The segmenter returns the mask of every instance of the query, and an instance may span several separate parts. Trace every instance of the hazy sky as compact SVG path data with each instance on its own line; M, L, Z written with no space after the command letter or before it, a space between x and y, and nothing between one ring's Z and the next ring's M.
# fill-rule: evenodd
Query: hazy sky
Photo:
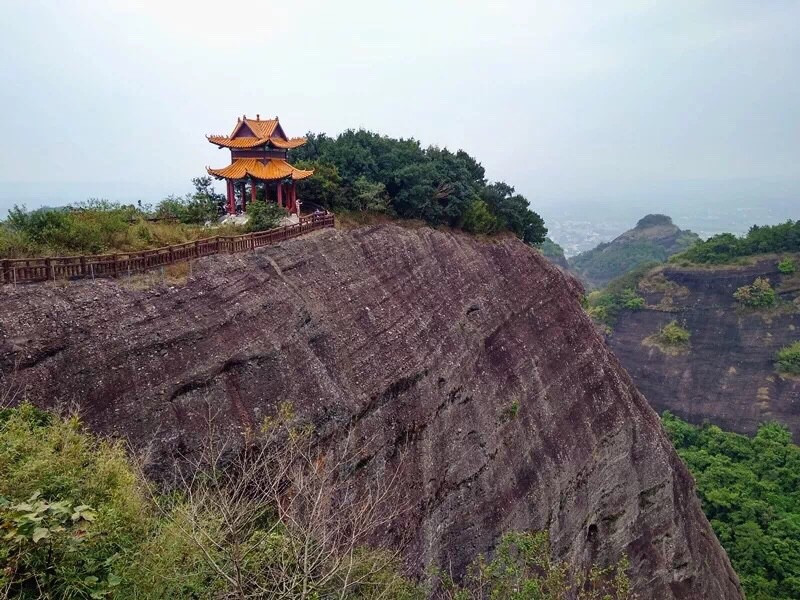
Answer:
M279 115L288 135L362 127L470 152L484 164L489 178L506 180L536 203L548 205L598 198L627 200L696 187L703 191L738 190L800 196L800 1L719 0L497 2L457 1L330 1L144 2L3 0L0 45L0 116L4 138L0 146L0 214L17 198L32 204L89 197L156 200L168 192L187 192L190 178L203 173L205 165L224 166L230 154L206 142L206 133L229 133L238 115Z

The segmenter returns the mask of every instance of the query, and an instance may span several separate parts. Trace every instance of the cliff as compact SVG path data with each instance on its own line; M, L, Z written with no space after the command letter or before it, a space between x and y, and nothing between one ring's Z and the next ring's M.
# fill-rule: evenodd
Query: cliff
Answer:
M125 282L103 281L0 289L0 367L7 372L18 363L17 379L39 405L75 403L94 430L152 445L163 462L196 444L209 408L232 434L259 422L285 400L312 419L326 444L340 443L347 429L368 448L359 468L377 476L398 472L398 492L409 508L384 535L394 540L411 535L404 554L414 571L435 563L461 573L478 552L489 552L503 530L549 529L555 554L579 566L611 563L628 554L634 588L644 598L742 598L738 580L700 509L692 481L652 411L580 308L581 286L532 249L511 238L488 244L463 235L382 226L346 231L327 230L248 254L212 257L196 262L186 284L137 290Z
M780 375L775 370L775 354L779 349L800 339L800 278L797 274L783 275L777 269L778 256L772 255L753 259L749 265L694 268L666 265L654 269L640 281L637 292L646 300L647 307L639 311L625 311L619 317L609 338L610 345L640 390L657 411L668 410L693 423L711 422L725 429L752 434L762 422L775 420L791 428L795 442L800 442L800 379ZM732 295L738 287L751 284L757 276L769 279L780 298L780 303L773 309L749 309L740 307ZM674 319L691 333L690 343L685 351L666 353L645 340Z
M603 287L613 279L642 264L649 262L660 262L672 255L685 249L700 238L690 230L682 230L673 223L670 217L665 215L651 214L642 218L633 229L627 231L610 242L601 244L595 248L569 259L569 266L589 288Z

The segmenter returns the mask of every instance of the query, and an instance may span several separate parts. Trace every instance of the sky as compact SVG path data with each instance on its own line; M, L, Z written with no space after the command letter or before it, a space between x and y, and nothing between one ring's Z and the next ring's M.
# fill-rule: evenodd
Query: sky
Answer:
M0 30L0 115L5 138L0 145L0 218L15 201L32 207L97 197L154 202L167 194L188 192L191 178L229 163L229 153L206 142L205 134L230 133L238 115L278 117L289 136L361 128L469 152L485 166L488 179L507 181L548 215L569 209L633 206L640 212L658 210L664 202L724 204L734 197L758 207L758 202L800 202L800 0L526 1L335 1L141 2L4 0Z

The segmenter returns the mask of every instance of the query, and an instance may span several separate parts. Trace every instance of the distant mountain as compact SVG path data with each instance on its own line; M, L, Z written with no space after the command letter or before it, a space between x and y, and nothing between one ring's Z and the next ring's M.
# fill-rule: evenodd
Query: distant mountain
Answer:
M700 240L699 236L688 230L682 230L674 224L669 216L657 214L649 214L640 220L633 229L629 230L610 242L601 244L592 250L587 251L569 259L569 266L590 289L604 286L613 279L642 264L650 262L662 262L672 255L684 250Z

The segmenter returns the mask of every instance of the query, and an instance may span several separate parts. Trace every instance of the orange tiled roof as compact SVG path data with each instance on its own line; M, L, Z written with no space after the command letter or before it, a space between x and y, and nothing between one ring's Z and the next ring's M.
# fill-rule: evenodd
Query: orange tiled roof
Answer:
M267 143L275 147L283 149L289 149L298 147L306 143L306 138L295 138L288 140L273 136L264 138L248 136L234 138L226 136L206 136L210 142L222 147L237 149L242 149L253 148Z
M275 180L290 177L295 180L305 179L313 174L313 170L308 171L297 169L284 160L273 159L263 163L257 159L237 159L230 165L221 169L212 169L207 167L207 172L215 177L227 179L241 179L248 177L264 180Z
M246 124L257 137L264 138L272 137L279 124L277 116L275 119L264 120L256 119L247 119L245 118L237 124L231 137L233 137L242 124Z

